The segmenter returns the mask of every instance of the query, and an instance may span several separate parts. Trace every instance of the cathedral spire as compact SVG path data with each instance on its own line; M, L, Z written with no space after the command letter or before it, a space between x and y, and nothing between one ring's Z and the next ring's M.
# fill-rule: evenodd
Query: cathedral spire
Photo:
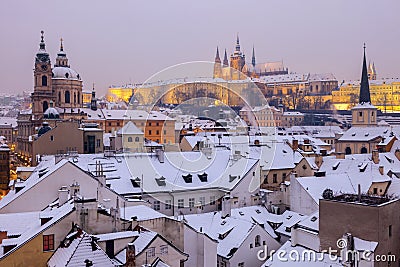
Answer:
M229 66L229 62L228 61L226 49L225 48L224 54L223 67L228 67Z
M367 103L371 103L370 92L369 86L368 75L366 60L366 52L365 54L366 47L364 42L364 52L363 63L361 80L360 89L359 102L360 104Z
M256 64L255 55L255 51L254 46L253 44L252 55L252 64L254 68Z
M236 47L235 51L236 49L236 51L240 51L240 44L239 40L239 36L237 33Z
M220 57L219 54L219 49L217 45L215 60L215 63L221 63Z

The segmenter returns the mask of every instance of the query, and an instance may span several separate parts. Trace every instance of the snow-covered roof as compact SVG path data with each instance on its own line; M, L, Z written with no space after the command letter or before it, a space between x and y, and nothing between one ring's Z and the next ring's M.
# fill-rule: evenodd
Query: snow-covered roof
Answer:
M141 230L140 232L136 231L134 231L137 235L136 239L132 242L135 247L135 255L137 256L143 252L153 241L158 235L157 233L152 231L146 230ZM118 253L115 257L118 261L125 265L126 261L126 249L124 249Z
M319 211L316 211L299 222L298 223L297 225L301 226L300 227L315 231L315 232L319 232Z
M132 121L128 121L122 128L117 131L117 134L120 135L126 134L129 135L143 135L143 133Z
M350 142L349 141L359 142L363 141L364 142L372 140L381 137L389 137L391 133L391 131L390 127L353 127L343 133L343 135L337 140L342 141Z
M48 267L56 267L60 266L73 267L78 267L85 266L85 260L90 260L94 266L104 267L115 266L112 261L102 249L98 246L96 242L92 241L92 237L88 233L83 232L80 236L76 236L79 234L75 232L75 237L69 245L62 247L58 247L57 249L49 260L47 264Z
M373 241L369 241L365 240L355 237L353 237L354 243L354 249L358 251L364 251L375 252L375 250L378 244L378 242Z
M188 225L189 225L199 232L203 232L212 238L218 241L217 250L217 255L227 258L232 257L234 253L242 244L251 232L256 227L255 223L234 217L228 217L222 220L220 212L213 212L209 213L185 215L184 218ZM183 217L179 218L183 220Z
M137 221L142 221L149 220L162 217L165 217L165 215L147 206L143 205L135 205L137 206L133 206L120 208L120 215L122 219L131 220L133 216L137 218L134 219Z
M13 234L19 234L19 237L13 238L3 239L2 242L1 247L10 246L16 246L6 253L2 254L4 250L0 248L0 254L2 258L10 254L41 233L72 212L74 211L73 201L71 200L61 206L49 207L39 213L34 212L22 213L18 213L0 214L0 228L4 231L9 232ZM42 225L40 218L52 218ZM27 220L23 222L14 222L15 218Z
M8 117L0 117L0 127L5 126L12 127L16 127L17 125L17 120L16 118Z

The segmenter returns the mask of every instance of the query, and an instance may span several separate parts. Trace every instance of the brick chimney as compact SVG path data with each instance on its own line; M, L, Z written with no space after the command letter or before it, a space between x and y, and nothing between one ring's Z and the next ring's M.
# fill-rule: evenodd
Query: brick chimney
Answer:
M316 154L315 157L315 163L318 168L320 168L323 162L323 156L320 154Z
M297 139L293 139L292 144L292 148L294 151L298 150L299 146L298 140Z
M377 150L373 150L372 153L372 161L376 164L380 163L379 162L379 151Z
M398 147L395 151L395 155L398 160L400 160L400 150Z
M135 245L132 243L128 243L126 254L126 262L125 267L136 267L135 258Z
M381 175L384 175L384 166L380 165L379 167L379 171Z

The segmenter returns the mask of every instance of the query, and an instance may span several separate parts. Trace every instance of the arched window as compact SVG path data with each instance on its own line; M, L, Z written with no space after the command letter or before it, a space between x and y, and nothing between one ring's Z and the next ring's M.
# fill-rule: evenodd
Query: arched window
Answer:
M260 235L256 235L255 240L255 247L257 247L261 246Z
M136 137L135 140L135 142L139 142L140 138L139 140L139 137Z
M59 90L58 95L58 103L60 106L61 100L61 93Z
M70 92L69 91L65 91L65 103L70 103Z
M45 112L48 108L48 102L47 101L43 101L43 112Z
M133 141L132 137L128 137L128 142L132 142Z
M78 91L78 104L80 104L80 93Z
M74 104L76 104L76 93L74 91Z
M367 148L366 147L362 147L360 152L362 153L360 154L367 154Z
M348 155L352 153L352 152L350 147L346 147L345 152L346 155Z
M44 75L42 77L42 86L47 86L47 77L48 76Z

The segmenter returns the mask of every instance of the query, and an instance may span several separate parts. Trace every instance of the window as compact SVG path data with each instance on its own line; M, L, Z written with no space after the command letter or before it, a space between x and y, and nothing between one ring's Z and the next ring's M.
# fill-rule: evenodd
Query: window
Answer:
M210 196L210 205L215 205L216 201L216 197L214 196Z
M153 209L157 211L160 210L160 201L157 201L157 200L153 202Z
M190 208L194 207L195 202L195 198L189 198L189 206Z
M205 205L205 197L203 196L202 195L199 199L200 205L203 206Z
M108 122L108 126L111 126L112 125L111 122Z
M168 210L172 208L171 202L172 204L171 200L166 200L165 203L165 209Z
M50 234L52 235L43 235L43 251L49 251L54 250L54 234Z
M158 123L157 121L156 126L159 126L159 122Z
M152 124L153 123L149 122L149 126L152 126Z
M42 86L47 86L47 77L48 76L44 75L42 77Z
M150 258L155 257L155 247L151 247L147 250L146 255L149 259Z
M117 126L120 126L120 122L117 122Z
M261 246L260 235L257 235L255 238L255 247L257 247Z
M277 183L277 174L275 174L277 173L273 174L273 183Z
M139 142L140 140L140 138L139 137L135 137L135 142Z
M50 137L50 141L54 141L54 136L52 134Z
M286 172L285 174L284 172L282 175L282 182L284 182L286 180L287 176Z
M393 236L392 235L392 225L389 225L388 231L389 229L388 233L389 231L389 237Z
M376 195L377 195L378 191L377 188L373 188L373 194Z
M102 140L98 139L96 141L96 146L97 148L101 147L101 142L100 141Z
M167 245L164 245L160 246L160 251L161 255L169 254L168 253L168 246Z
M156 135L159 135L159 130L156 130Z
M70 92L69 91L65 91L65 103L70 103Z
M180 209L184 208L184 199L178 199L178 209Z
M128 142L133 142L133 141L132 137L128 137Z
M152 135L152 131L150 130L148 131L149 135Z
M163 131L164 135L168 134L167 133L166 130Z
M238 262L238 267L244 267L244 262L240 262L239 264Z
M359 117L362 117L362 112L359 112Z

